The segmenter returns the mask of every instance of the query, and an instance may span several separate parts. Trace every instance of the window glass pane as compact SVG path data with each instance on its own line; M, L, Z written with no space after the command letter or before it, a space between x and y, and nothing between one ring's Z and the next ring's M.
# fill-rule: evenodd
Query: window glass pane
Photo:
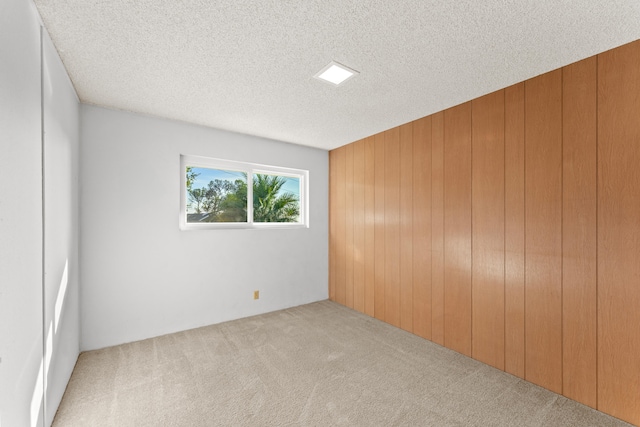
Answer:
M271 224L277 224L277 228L308 228L308 203L307 199L308 171L295 169L196 156L180 155L183 185L181 189L180 204L180 229L191 230L234 228L263 228Z
M266 223L273 222L281 222L300 223L300 178L284 176L272 174L263 174L257 173L253 175L253 218L254 222Z
M186 223L201 223L224 222L228 223L247 222L247 173L237 171L186 166L186 173L186 204L187 208L186 217Z

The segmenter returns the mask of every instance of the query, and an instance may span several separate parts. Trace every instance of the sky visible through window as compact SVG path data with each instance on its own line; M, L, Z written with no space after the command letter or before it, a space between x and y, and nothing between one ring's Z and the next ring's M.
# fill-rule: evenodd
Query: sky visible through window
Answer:
M191 228L190 224L199 229L214 228L258 228L272 224L282 227L308 227L306 192L306 181L308 177L308 171L278 167L254 165L254 164L181 155L181 165L183 169L180 222L183 229Z
M192 170L194 173L199 174L193 182L192 188L200 188L207 187L210 181L213 181L217 179L235 182L235 180L240 179L246 181L242 172L237 171L203 168L193 167ZM293 193L299 200L299 178L295 178L283 177L286 178L286 182L281 189L280 193Z

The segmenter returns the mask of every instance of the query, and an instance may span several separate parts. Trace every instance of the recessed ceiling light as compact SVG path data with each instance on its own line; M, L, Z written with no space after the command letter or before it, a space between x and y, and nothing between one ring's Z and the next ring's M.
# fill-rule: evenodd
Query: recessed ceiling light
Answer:
M333 61L317 73L314 77L323 81L331 83L337 86L343 83L350 78L359 73L356 71L334 61Z

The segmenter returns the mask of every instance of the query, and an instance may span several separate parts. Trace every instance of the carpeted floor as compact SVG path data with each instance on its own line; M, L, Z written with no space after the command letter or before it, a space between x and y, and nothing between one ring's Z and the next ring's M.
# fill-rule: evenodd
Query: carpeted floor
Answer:
M343 425L367 426L629 426L623 422L408 333L329 301L324 301L290 309L81 354L55 419L54 426L320 426Z

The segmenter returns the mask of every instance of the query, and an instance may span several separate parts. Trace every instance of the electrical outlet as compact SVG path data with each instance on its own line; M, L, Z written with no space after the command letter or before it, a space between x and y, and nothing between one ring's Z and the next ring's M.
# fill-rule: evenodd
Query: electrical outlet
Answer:
M253 294L253 296L254 300L260 299L259 298L259 291L257 290L255 290Z

